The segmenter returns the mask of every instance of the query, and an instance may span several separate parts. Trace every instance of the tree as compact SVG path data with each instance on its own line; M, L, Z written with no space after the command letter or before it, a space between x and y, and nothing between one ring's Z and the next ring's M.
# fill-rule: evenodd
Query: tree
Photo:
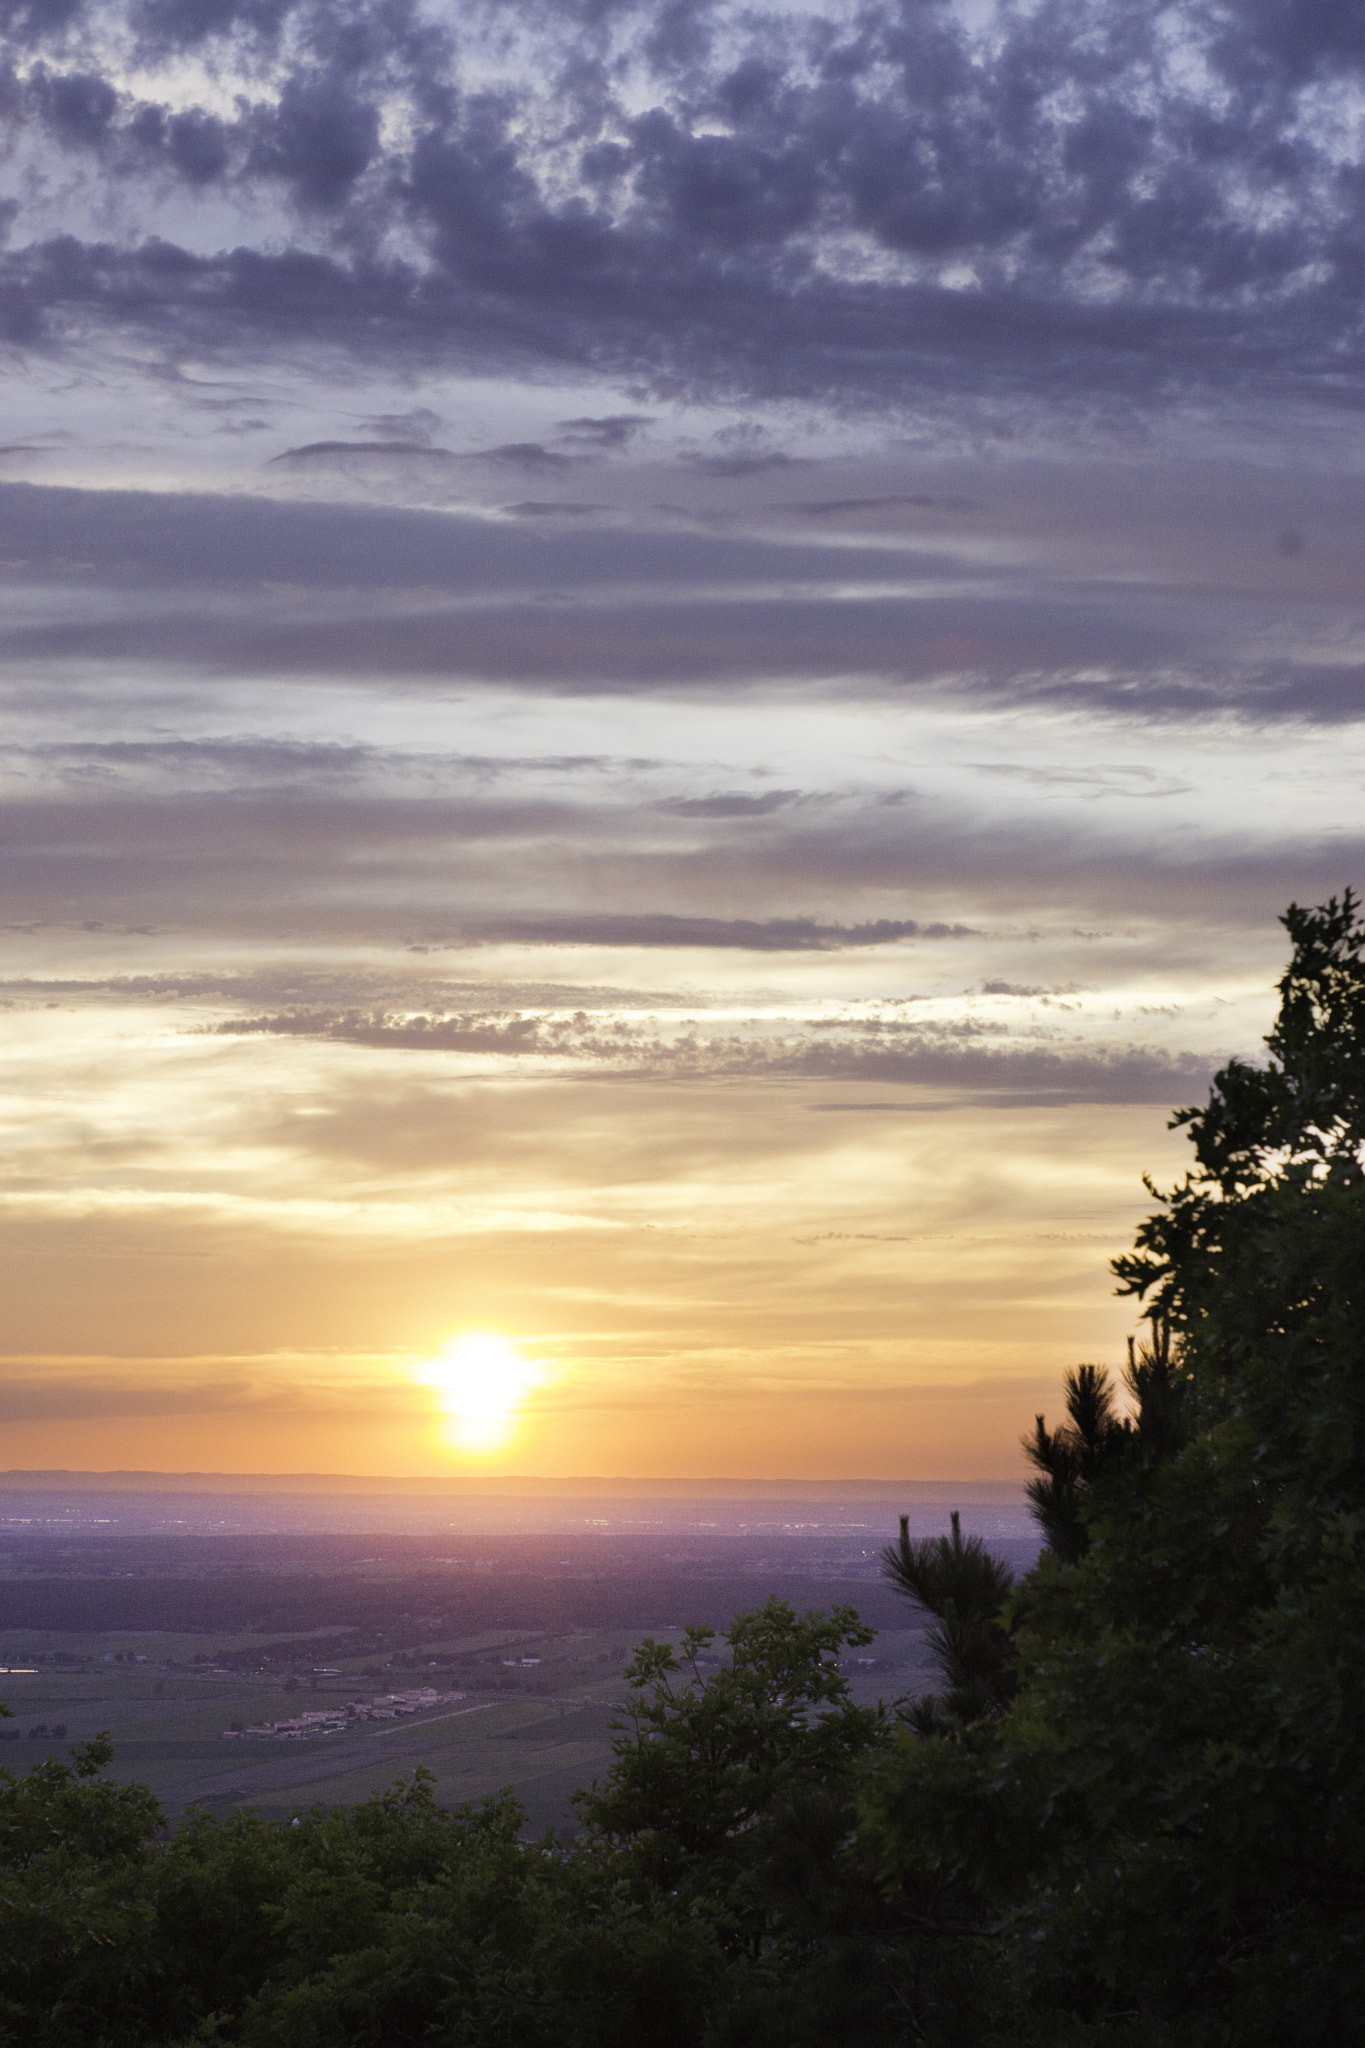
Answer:
M1039 1475L1027 1483L1026 1494L1050 1552L1064 1562L1076 1562L1089 1547L1089 1501L1096 1483L1136 1457L1168 1458L1185 1439L1185 1396L1188 1389L1179 1346L1174 1343L1169 1316L1155 1312L1145 1341L1129 1338L1124 1385L1134 1412L1121 1417L1107 1368L1085 1363L1063 1377L1068 1422L1049 1432L1040 1413L1033 1433L1022 1440L1025 1453Z
M107 1743L0 1782L0 1896L8 1939L0 1948L0 2043L35 2048L383 2048L407 2041L442 2048L823 2048L841 2048L851 2017L871 2048L891 2043L892 1995L878 1961L888 1915L868 1881L846 1867L857 1761L885 1735L885 1716L850 1704L838 1656L871 1637L850 1609L801 1617L773 1601L731 1624L728 1663L709 1676L697 1668L713 1632L688 1630L681 1656L669 1644L643 1643L631 1668L632 1700L610 1772L582 1802L587 1827L574 1845L524 1840L525 1817L510 1796L447 1812L425 1772L352 1809L307 1812L290 1824L191 1812L168 1841L153 1842L162 1820L150 1793L101 1778Z
M855 1834L857 1771L890 1737L886 1710L854 1705L840 1664L843 1651L868 1644L875 1633L847 1606L801 1616L775 1597L760 1610L737 1617L723 1638L729 1654L718 1670L703 1674L698 1661L717 1639L709 1627L688 1628L679 1647L647 1639L626 1673L632 1693L604 1782L576 1800L587 1829L579 1844L592 1868L613 1874L660 1941L666 1928L707 1929L712 1958L703 2027L697 2023L687 2048L841 2048L855 2036L871 2048L890 2048L904 2039L900 1919L850 1849Z
M703 1677L697 1662L717 1638L710 1627L688 1627L680 1647L646 1638L625 1674L632 1694L615 1746L615 1762L602 1784L576 1797L579 1812L593 1836L630 1849L638 1867L659 1890L672 1893L682 1886L716 1899L742 1882L756 1825L794 1785L811 1792L847 1778L851 1764L879 1740L885 1729L881 1712L852 1705L838 1659L845 1648L867 1645L874 1635L850 1607L800 1616L774 1597L761 1610L736 1618L724 1638L729 1657L716 1673Z
M1294 950L1263 1067L1233 1061L1216 1076L1207 1106L1178 1113L1195 1151L1193 1168L1138 1231L1135 1252L1114 1262L1121 1289L1145 1303L1150 1420L1116 1432L1097 1385L1075 1385L1071 1441L1040 1443L1044 1480L1061 1479L1060 1541L1024 1583L1013 1605L1020 1688L1007 1715L948 1742L906 1739L867 1794L864 1841L889 1883L912 1895L950 1882L995 1963L997 2040L1222 2048L1339 2042L1355 2033L1365 1988L1365 934L1351 894L1285 915Z
M951 1536L911 1541L908 1516L900 1517L899 1540L882 1551L883 1577L936 1619L926 1639L948 1685L945 1699L919 1703L909 1718L923 1732L933 1732L942 1714L957 1722L968 1722L1005 1707L1014 1687L1009 1625L1002 1610L1015 1578L1010 1566L990 1553L979 1536L963 1538L959 1512L950 1513Z
M100 1776L113 1751L105 1737L76 1746L69 1764L47 1756L21 1776L0 1769L0 2001L0 2041L22 2041L30 2048L99 2041L106 2011L145 1970L149 1918L139 1884L148 1862L148 1840L161 1821L156 1802L146 1787L117 1785Z

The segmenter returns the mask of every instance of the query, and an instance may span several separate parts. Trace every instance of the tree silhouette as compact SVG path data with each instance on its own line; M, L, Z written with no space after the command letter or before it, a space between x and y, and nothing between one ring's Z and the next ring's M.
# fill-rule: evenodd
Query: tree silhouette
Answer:
M1010 1566L992 1554L979 1536L963 1537L959 1512L951 1512L951 1535L911 1540L907 1515L900 1518L899 1538L881 1552L883 1577L937 1620L925 1638L949 1687L944 1699L930 1704L918 1703L907 1718L924 1732L935 1732L945 1713L951 1721L970 1722L1004 1707L1013 1689L1009 1632L1000 1610L1015 1581Z
M1285 915L1294 948L1264 1066L1233 1060L1215 1076L1207 1103L1175 1117L1192 1142L1193 1166L1138 1229L1135 1251L1113 1262L1121 1290L1143 1300L1150 1335L1129 1360L1130 1415L1098 1368L1070 1376L1065 1422L1030 1438L1034 1503L1050 1547L1010 1604L1017 1688L1009 1711L946 1742L905 1742L886 1758L864 1800L865 1836L912 1914L940 1895L952 1903L961 1928L999 1968L1000 2019L959 2040L1136 2048L1325 2048L1358 2035L1365 1998L1365 926L1353 895Z
M1120 1417L1108 1369L1084 1363L1064 1376L1065 1407L1069 1420L1050 1431L1039 1414L1033 1432L1023 1438L1023 1449L1039 1475L1027 1482L1026 1493L1049 1550L1063 1563L1078 1562L1089 1546L1089 1498L1098 1482L1138 1456L1161 1458L1172 1456L1185 1441L1184 1382L1179 1347L1173 1338L1169 1317L1158 1312L1150 1322L1150 1335L1140 1343L1130 1337L1123 1383L1133 1404L1133 1414Z

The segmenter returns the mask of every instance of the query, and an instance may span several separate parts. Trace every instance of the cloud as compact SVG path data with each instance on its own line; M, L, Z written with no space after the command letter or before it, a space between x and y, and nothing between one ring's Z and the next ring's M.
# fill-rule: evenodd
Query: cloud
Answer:
M878 1024L864 1029L762 1031L753 1035L660 1028L628 1018L468 1012L440 1016L297 1010L239 1017L215 1027L222 1035L316 1039L377 1050L434 1052L548 1061L564 1072L582 1069L655 1082L800 1081L929 1089L1021 1105L1062 1103L1173 1104L1205 1090L1214 1062L1195 1053L1172 1053L1140 1045L1017 1045L971 1042L979 1027L966 1022L940 1029Z
M3 264L9 334L31 346L54 346L93 320L223 358L260 344L405 354L411 361L631 374L660 391L796 395L837 404L1046 403L1059 408L1158 406L1180 391L1267 390L1339 404L1359 366L1360 146L1348 114L1364 60L1348 10L1263 1L1235 12L1190 0L1137 14L1120 0L997 10L987 31L951 7L872 0L853 14L586 7L508 18L484 7L438 21L411 0L363 14L303 0L139 0L8 8L7 120L34 165L88 181L88 227L45 232L43 175L26 187ZM232 224L219 247L186 223L185 205L209 197ZM117 189L127 232L98 233L96 194ZM130 87L129 51L176 88ZM606 415L599 448L636 415ZM218 82L199 99L191 56Z
M212 1415L249 1401L254 1409L260 1402L259 1392L244 1380L204 1379L185 1384L137 1384L113 1375L98 1379L52 1371L39 1376L7 1376L0 1370L0 1422L7 1424L42 1421Z
M820 952L895 944L913 938L934 940L970 936L968 927L885 919L857 925L822 924L810 918L736 919L671 915L588 914L537 919L515 918L471 922L466 931L480 942L617 947L722 949L772 953Z
M572 458L539 442L516 442L474 452L464 459L511 466L561 470L571 466Z
M592 516L608 509L600 503L565 501L525 501L502 508L510 515L519 518L556 518L560 517L577 518Z
M138 671L127 703L107 676L98 692L11 694L10 720L39 719L55 737L4 751L0 840L9 888L4 921L22 930L174 930L306 947L339 940L393 948L703 949L721 955L849 956L907 942L948 954L971 938L967 980L1040 981L1040 963L981 956L983 928L1061 918L1066 926L1157 917L1164 929L1267 923L1290 896L1315 901L1355 875L1363 858L1348 772L1329 808L1304 816L1291 801L1297 777L1319 771L1310 734L1256 775L1265 799L1237 798L1240 770L1200 764L1149 798L1140 755L1130 776L1091 768L1064 726L1043 730L1036 752L1055 767L1058 738L1068 739L1077 771L1038 780L970 772L971 745L942 767L926 758L911 792L868 752L828 757L829 707L811 706L801 768L838 768L843 786L791 798L755 749L773 743L768 710L711 711L702 761L669 747L693 730L689 710L669 704L633 737L660 745L659 754L555 753L555 740L628 740L611 699L567 710L518 694L517 719L547 750L506 756L441 750L438 736L501 738L508 701L420 699L431 751L421 751L411 705L400 714L411 743L394 747L389 678L373 692L319 694L318 708L335 730L371 725L367 742L251 733L263 699L235 685L191 704L192 717L247 726L198 738L56 739L83 724L146 730ZM856 704L842 715L843 747L861 749L877 713ZM749 788L716 791L714 756L730 747ZM179 678L168 703L154 705L154 725L186 713ZM1060 983L1091 978L1072 958L1042 971Z
M617 414L601 417L579 417L558 422L557 434L568 442L613 451L628 446L652 423L652 416L644 414Z
M301 1412L314 1416L365 1406L372 1410L423 1404L420 1395L370 1362L351 1378L336 1369L336 1360L265 1355L247 1359L214 1357L157 1361L158 1366L116 1357L70 1361L54 1358L42 1373L24 1370L29 1361L0 1360L0 1422L7 1424L218 1417L244 1413L272 1423Z
M277 502L271 498L147 490L92 490L0 482L0 563L22 562L26 581L48 579L68 590L76 563L83 581L138 592L189 585L230 590L252 584L264 599L281 583L332 594L339 589L443 591L464 596L510 592L520 598L546 588L600 592L617 604L625 592L654 589L663 594L691 581L709 591L746 582L799 583L831 572L822 551L805 538L634 528L603 537L570 533L546 538L469 514L467 507L445 512L383 506ZM885 580L888 566L883 552L870 548L841 551L838 576ZM943 568L942 557L907 553L894 569ZM501 463L522 461L521 443L493 452ZM317 463L324 468L340 446L353 450L366 445L326 443ZM435 451L417 447L410 452L420 464Z
M1017 479L990 541L1007 560L981 559L955 536L873 536L665 527L575 501L519 500L509 517L219 495L0 484L0 578L24 594L0 608L0 649L13 667L107 662L238 677L389 677L419 686L466 679L576 695L819 687L835 698L914 698L1172 724L1221 718L1339 724L1360 716L1358 564L1345 538L1362 515L1358 489L1347 478L1322 497L1318 584L1271 592L1271 575L1299 576L1302 563L1274 555L1276 481L1216 478L1218 538L1227 560L1200 561L1210 527L1173 510L1194 481L1174 471L1153 496L1089 517L1097 482L1047 473ZM1172 777L1124 767L1098 773L1094 794L1167 790ZM988 772L1017 779L1071 776L1073 769L986 763ZM1116 572L1126 550L1167 548L1139 574ZM443 468L439 452L417 448L396 460ZM359 460L325 443L316 468ZM1281 605L1279 621L1254 612L1251 598ZM1042 561L1011 563L1027 547Z
M379 441L392 441L429 446L433 438L446 424L442 416L428 407L417 407L401 413L380 414L364 422L364 430Z
M404 457L448 463L456 459L450 451L417 442L399 440L377 441L351 442L328 441L309 444L286 450L271 459L274 464L323 463L355 457Z
M0 626L0 653L12 663L139 663L247 677L390 677L416 683L461 680L598 695L828 685L834 694L970 701L1177 723L1223 716L1336 724L1359 718L1365 664L1352 653L1309 661L1222 645L1218 623L1172 605L1137 607L1127 592L992 591L846 595L839 589L692 588L681 582L653 593L546 589L556 565L547 557L538 589L461 605L402 597L394 605L336 598L310 609L295 596L267 591L250 610L90 604L40 622Z
M342 441L320 441L285 450L271 459L272 466L310 467L354 464L359 461L384 462L394 460L438 467L460 464L490 464L515 467L562 470L571 466L573 458L538 442L509 443L485 449L459 452L431 445L428 440L391 439L362 442Z
M733 791L716 793L703 797L671 800L659 807L675 815L715 819L725 819L766 816L802 800L802 792L795 789L776 789L757 794Z
M482 1008L586 1012L627 1008L666 1011L690 1008L686 994L667 989L554 981L467 979L417 971L408 957L384 972L353 966L332 968L295 960L281 966L211 972L196 970L57 977L14 977L0 982L0 1005L13 1009L60 1005L80 1006L209 1005L251 1015L263 1004L312 1006L318 1016L348 1008L378 1011L397 1005L410 1014L459 1002ZM26 932L109 929L93 924L76 927L23 927ZM406 953L421 956L444 951L441 947L413 946Z
M782 450L752 451L741 450L733 453L692 457L693 466L707 476L725 479L745 478L772 471L809 466L809 461L793 457Z
M982 510L981 501L959 496L941 496L902 493L887 495L797 502L789 509L813 516L825 516L902 509L972 512Z

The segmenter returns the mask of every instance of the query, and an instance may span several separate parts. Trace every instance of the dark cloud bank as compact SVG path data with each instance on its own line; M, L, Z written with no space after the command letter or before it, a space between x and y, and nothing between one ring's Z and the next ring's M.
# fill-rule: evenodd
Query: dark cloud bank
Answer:
M948 689L963 699L1176 721L1220 715L1333 724L1360 716L1365 678L1351 635L1309 658L1261 643L1254 596L1149 578L1144 581L973 565L954 555L954 541L915 537L893 550L849 541L834 550L802 535L536 528L449 511L272 502L265 498L0 485L0 569L6 580L50 593L42 610L0 620L0 655L13 667L118 662L236 676L389 678L416 686L455 678L576 694L780 683L847 693ZM1326 596L1354 621L1359 609L1357 552L1340 544ZM1342 492L1329 507L1342 535L1358 531L1361 505Z
M712 1031L661 1032L652 1022L593 1019L581 1013L552 1016L480 1011L430 1016L296 1010L231 1020L218 1028L226 1034L322 1039L367 1048L548 1059L567 1068L609 1072L618 1077L667 1082L791 1080L928 1088L1028 1105L1071 1103L1171 1103L1204 1090L1213 1062L1206 1058L1134 1045L1046 1046L971 1042L983 1028L962 1021L936 1030L884 1023L822 1031L817 1027L752 1038Z
M6 0L0 102L12 150L3 314L12 340L40 347L108 321L212 353L320 342L454 364L636 373L657 391L731 390L921 404L946 391L1139 401L1198 386L1313 391L1354 408L1361 359L1362 169L1350 101L1365 69L1365 13L1341 0L1247 0L1136 7L1119 0L1006 1L979 31L933 0L873 0L827 19L679 4L572 0L551 9L470 6L439 25L409 0L376 8L357 0L137 0L123 8L63 0ZM32 164L120 198L126 229L58 233L24 204ZM232 90L175 99L154 82L187 59Z

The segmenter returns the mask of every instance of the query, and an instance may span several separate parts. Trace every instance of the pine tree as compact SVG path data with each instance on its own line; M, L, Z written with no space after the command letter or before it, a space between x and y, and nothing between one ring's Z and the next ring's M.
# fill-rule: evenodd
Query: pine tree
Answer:
M989 1552L980 1536L962 1537L959 1511L951 1512L951 1536L911 1540L907 1515L900 1518L899 1540L882 1551L882 1572L889 1582L936 1619L927 1633L927 1644L947 1682L946 1696L916 1703L909 1716L912 1726L929 1733L945 1723L966 1723L1003 1708L1014 1688L1008 1627L1001 1614L1014 1580L1010 1566Z
M1185 1436L1187 1382L1181 1372L1181 1353L1173 1340L1169 1317L1157 1310L1142 1341L1130 1337L1123 1383L1132 1405L1132 1414L1120 1417L1107 1368L1085 1363L1064 1376L1067 1422L1050 1432L1039 1414L1033 1433L1022 1440L1025 1453L1040 1475L1026 1484L1026 1494L1050 1552L1065 1562L1076 1562L1089 1547L1088 1502L1097 1482L1138 1458L1166 1458L1180 1448Z

